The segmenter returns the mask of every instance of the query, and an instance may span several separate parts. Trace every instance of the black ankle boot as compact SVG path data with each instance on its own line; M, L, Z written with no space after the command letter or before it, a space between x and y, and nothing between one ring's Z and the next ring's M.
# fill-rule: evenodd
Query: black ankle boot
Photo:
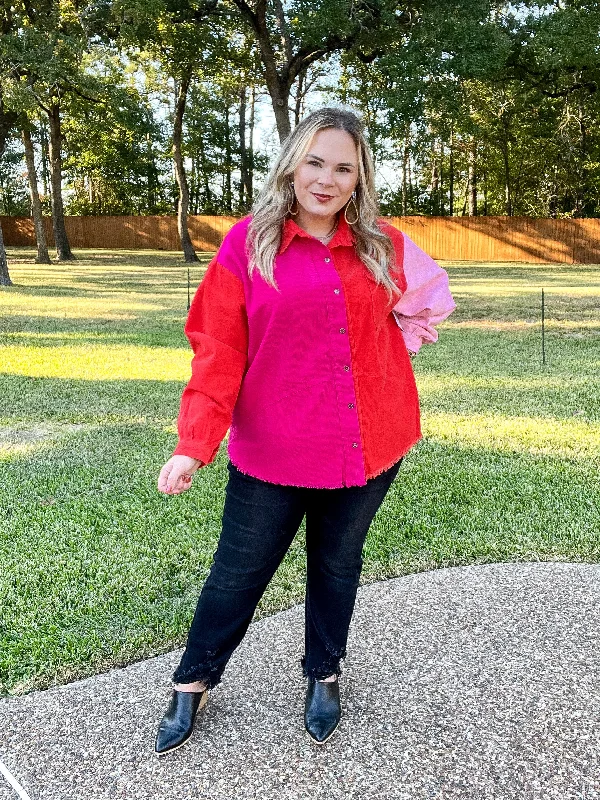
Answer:
M208 697L208 690L206 689L201 692L186 692L174 690L167 711L160 724L155 743L155 752L160 755L175 749L185 743L191 736L197 711L206 704Z
M318 744L322 744L328 740L337 727L341 716L341 710L338 680L327 682L309 679L307 690L305 706L305 727L312 739Z

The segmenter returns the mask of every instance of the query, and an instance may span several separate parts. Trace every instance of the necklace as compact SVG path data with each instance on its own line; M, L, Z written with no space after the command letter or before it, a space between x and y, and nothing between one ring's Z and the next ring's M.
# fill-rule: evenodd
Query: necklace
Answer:
M332 238L336 231L338 226L338 221L336 218L336 221L332 229L329 233L324 236L320 237L321 236L315 236L319 241L323 241L327 239Z

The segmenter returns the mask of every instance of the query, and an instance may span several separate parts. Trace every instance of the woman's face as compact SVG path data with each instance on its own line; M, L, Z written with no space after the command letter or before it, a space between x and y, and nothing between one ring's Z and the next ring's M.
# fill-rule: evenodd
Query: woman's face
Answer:
M356 186L358 179L358 152L356 144L350 134L345 131L334 128L326 128L318 131L314 136L305 156L294 172L293 176L295 193L299 206L299 214L295 221L300 223L317 224L330 220L349 200Z

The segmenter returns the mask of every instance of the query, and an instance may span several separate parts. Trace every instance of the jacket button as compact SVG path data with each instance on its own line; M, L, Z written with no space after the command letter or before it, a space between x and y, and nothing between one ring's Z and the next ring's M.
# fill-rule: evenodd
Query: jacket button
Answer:
M344 368L345 371L349 371L350 367L347 365L345 365Z
M345 330L345 328L340 328L340 333L343 333L341 334L345 333L346 328Z
M331 259L329 257L325 257L327 258L324 258L324 262L327 263L329 263Z
M354 448L358 447L358 443L354 442L352 444L353 449Z
M354 404L353 403L349 403L348 406L348 408L353 408L354 406Z
M334 293L337 294L341 293L340 292L340 291L337 287L335 290L334 288Z

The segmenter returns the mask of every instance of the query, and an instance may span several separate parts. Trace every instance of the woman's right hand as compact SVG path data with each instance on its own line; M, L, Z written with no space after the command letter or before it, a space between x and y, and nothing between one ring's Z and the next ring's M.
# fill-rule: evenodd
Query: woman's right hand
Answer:
M167 494L179 494L190 488L192 481L192 475L202 466L203 462L194 458L183 455L174 455L165 463L160 472L158 480L158 491Z

